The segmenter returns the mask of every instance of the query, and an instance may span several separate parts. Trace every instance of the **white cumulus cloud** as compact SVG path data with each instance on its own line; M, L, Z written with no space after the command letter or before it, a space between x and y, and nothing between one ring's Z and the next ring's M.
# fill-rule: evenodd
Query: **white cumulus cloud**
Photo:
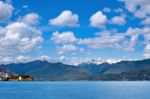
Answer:
M90 25L94 27L99 28L105 27L106 22L107 20L107 16L105 15L100 11L97 12L90 17Z
M34 27L30 26L27 24L20 22L16 22L12 23L5 27L1 27L0 30L0 54L9 54L22 53L26 53L32 51L32 49L36 48L43 40L42 36L41 35L42 32Z
M50 19L49 22L50 25L58 26L65 27L75 27L79 26L78 22L79 18L78 20L78 15L71 12L72 11L66 10L64 11L60 14L60 15L53 19Z
M30 13L26 15L20 19L18 19L22 22L27 23L25 24L35 25L39 23L40 17L37 13Z
M147 44L144 50L144 55L143 53L144 58L150 58L150 44Z
M116 16L111 19L111 23L120 25L124 25L126 22L125 17L123 16Z
M140 18L144 18L149 15L150 15L150 0L118 0L124 2L126 7L129 12L133 13L135 17Z
M91 48L97 49L104 48L115 48L118 43L123 40L124 36L121 34L117 34L113 35L108 31L105 31L101 32L99 34L97 33L98 36L93 38L89 38L81 39L79 40L79 44L84 44Z
M69 31L65 32L61 32L63 33L56 32L52 33L52 34L51 41L52 39L55 43L59 44L57 43L66 43L75 42L77 40L76 37L75 37L73 32Z
M57 49L58 50L58 54L63 54L63 53L76 51L79 49L77 47L71 44L68 45L58 46Z
M0 22L3 21L8 20L12 15L13 10L13 6L11 4L5 3L2 1L0 1Z
M150 26L150 16L148 17L146 17L141 23L141 24L146 26Z

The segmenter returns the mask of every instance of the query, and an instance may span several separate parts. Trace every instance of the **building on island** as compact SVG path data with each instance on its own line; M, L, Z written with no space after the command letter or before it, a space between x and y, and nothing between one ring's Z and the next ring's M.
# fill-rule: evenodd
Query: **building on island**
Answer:
M18 76L13 76L9 78L9 81L33 81L33 77L32 77L28 75L16 75Z

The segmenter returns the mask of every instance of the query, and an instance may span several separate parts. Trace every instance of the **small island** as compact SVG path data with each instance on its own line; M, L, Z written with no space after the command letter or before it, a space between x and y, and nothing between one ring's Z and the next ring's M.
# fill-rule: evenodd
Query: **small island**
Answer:
M33 81L33 77L32 77L28 75L19 75L15 76L11 76L6 78L4 77L0 77L0 81Z
M33 77L32 77L28 75L20 75L13 73L6 69L3 69L3 73L1 70L0 75L0 81L33 81Z
M8 78L8 81L33 81L33 77L32 77L28 75L18 75L16 76L10 76L12 77Z

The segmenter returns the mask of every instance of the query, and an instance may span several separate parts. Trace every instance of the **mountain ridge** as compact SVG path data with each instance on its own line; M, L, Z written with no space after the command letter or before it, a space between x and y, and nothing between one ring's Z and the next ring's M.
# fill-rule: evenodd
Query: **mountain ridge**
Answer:
M25 75L29 75L33 76L35 80L57 80L123 80L124 77L129 78L128 75L133 74L135 75L141 73L140 77L144 77L143 75L148 75L147 78L143 78L146 79L150 79L150 59L144 59L146 60L130 61L122 61L117 63L111 64L107 63L97 64L80 64L79 66L69 65L64 64L60 62L55 63L51 63L47 61L44 61L38 60L26 63L18 63L6 64L0 65L0 68L6 68L11 71L17 74ZM132 79L136 79L134 75ZM146 73L141 72L141 71L145 71ZM130 80L132 80L131 78Z

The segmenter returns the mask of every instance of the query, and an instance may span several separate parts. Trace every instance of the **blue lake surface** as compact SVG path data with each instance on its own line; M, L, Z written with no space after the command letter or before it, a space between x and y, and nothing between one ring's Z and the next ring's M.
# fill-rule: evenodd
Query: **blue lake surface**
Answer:
M0 99L150 99L150 82L143 81L139 82L137 81L133 82L129 81L125 82L104 82L106 81L98 82L83 81L79 82L0 82Z

